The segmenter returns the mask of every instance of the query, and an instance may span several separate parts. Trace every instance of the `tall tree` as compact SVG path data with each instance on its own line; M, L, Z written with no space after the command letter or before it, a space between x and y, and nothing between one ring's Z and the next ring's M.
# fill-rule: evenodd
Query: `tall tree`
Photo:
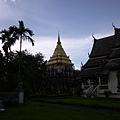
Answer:
M21 76L21 54L22 46L22 42L23 40L27 40L31 42L33 47L34 45L34 41L31 37L34 35L32 30L28 29L30 28L25 28L24 23L23 21L19 21L19 27L17 27L15 31L16 31L16 34L19 38L20 42L20 46L19 59L19 81L20 85L19 83L20 86L19 86L22 90L22 84L23 84Z
M7 31L5 28L4 30L0 31L0 39L2 42L3 46L2 46L4 53L5 51L5 57L6 55L5 60L4 69L5 77L4 77L7 81L8 79L8 66L9 58L10 56L9 51L11 51L11 46L15 44L15 43L18 38L15 34L15 26L10 26Z

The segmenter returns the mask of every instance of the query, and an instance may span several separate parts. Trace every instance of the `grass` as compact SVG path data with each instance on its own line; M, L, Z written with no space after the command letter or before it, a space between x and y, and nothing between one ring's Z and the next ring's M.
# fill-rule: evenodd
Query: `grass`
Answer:
M69 108L64 107L54 106L44 103L43 104L42 106L40 102L35 102L31 101L33 102L28 102L24 105L6 106L5 107L6 111L0 113L0 120L75 120L73 119L78 120L101 120L102 117L102 120L118 120L120 119L120 115L118 113L117 115L112 113L112 114L106 111L106 113L104 112L99 112L95 110L89 109L73 109L73 107L67 107ZM69 99L67 98L65 99L48 99L52 101L54 100L57 101L62 101L62 100L68 104L71 100L72 105L76 100L77 102L76 104L80 105L79 101L78 103L78 98L74 98ZM90 100L86 100L86 104L90 104L91 104L93 101L91 99L91 103L90 102ZM106 100L106 102L109 101L109 100ZM111 103L112 100L110 100L110 103ZM83 102L82 100L81 102Z
M56 98L45 99L44 101L42 100L43 102L54 103L68 105L79 106L83 106L95 108L99 108L110 109L120 110L120 99L116 98L117 99L113 98L87 98L73 97L70 98L70 97L66 98L58 98L54 99ZM37 99L36 101L41 101L41 99Z

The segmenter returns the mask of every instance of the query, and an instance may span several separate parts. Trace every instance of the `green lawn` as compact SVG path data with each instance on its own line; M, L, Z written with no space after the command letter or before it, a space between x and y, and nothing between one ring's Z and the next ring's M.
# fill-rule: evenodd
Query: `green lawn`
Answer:
M58 98L54 99L56 98L44 99L43 103L44 102L54 103L61 104L71 105L78 106L85 106L94 108L98 108L111 109L120 110L120 99L116 98L88 98L74 97L70 97L66 98ZM40 99L37 99L37 101L40 101Z
M73 109L74 107L64 107L50 105L44 102L42 106L41 103L37 102L28 102L27 104L23 105L17 105L12 107L8 106L5 107L6 111L0 113L0 120L102 120L120 120L120 115L118 114L112 114L106 111L106 113L103 112L103 113L96 111L98 110L86 109Z

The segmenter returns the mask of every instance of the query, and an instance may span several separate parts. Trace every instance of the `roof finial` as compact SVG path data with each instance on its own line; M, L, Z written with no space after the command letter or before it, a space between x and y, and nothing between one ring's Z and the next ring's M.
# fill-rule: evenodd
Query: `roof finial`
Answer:
M89 51L88 53L88 57L90 57Z
M95 41L96 39L92 33L92 37L94 38Z
M60 39L60 35L58 30L58 42L56 43L61 44Z
M116 28L114 24L113 23L115 22L112 22L112 26L115 28Z
M83 63L81 61L81 65L83 68Z

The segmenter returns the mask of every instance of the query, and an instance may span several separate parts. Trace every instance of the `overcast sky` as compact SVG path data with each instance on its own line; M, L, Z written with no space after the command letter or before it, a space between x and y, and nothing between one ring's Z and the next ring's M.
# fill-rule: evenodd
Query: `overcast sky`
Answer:
M53 53L57 43L58 33L59 30L62 45L66 53L70 58L74 64L76 69L80 69L81 63L82 61L83 65L88 59L88 51L90 54L93 43L92 33L98 39L109 36L114 34L114 30L112 26L112 22L114 22L114 25L119 28L120 26L120 0L0 0L0 30L4 29L8 29L9 26L14 25L18 26L18 21L20 20L24 21L25 27L27 27L33 30L34 34L33 39L35 40L35 44L34 48L29 42L23 42L23 50L26 49L30 52L34 54L40 52L45 56L45 60L49 60L50 56L52 56ZM18 50L19 48L19 44L17 41L16 43L13 47L12 45L12 50ZM0 50L2 49L1 44L0 42Z

